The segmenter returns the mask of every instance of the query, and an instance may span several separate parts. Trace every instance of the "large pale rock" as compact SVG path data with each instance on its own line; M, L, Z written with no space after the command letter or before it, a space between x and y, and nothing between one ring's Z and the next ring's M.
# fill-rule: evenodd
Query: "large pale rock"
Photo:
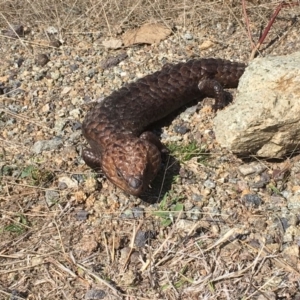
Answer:
M287 56L282 56L263 58L258 58L251 62L240 80L237 97L233 104L218 112L214 122L215 132L217 141L223 146L238 154L254 154L263 157L274 157L279 158L300 148L300 52Z

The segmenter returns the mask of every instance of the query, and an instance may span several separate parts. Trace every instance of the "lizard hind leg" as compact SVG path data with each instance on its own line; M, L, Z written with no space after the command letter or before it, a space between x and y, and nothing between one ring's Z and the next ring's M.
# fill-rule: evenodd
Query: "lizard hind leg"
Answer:
M202 93L206 96L211 97L215 99L215 103L213 107L216 110L224 107L229 103L232 101L232 95L228 92L223 89L223 87L217 80L213 79L206 78L201 80L200 80L198 84L198 87L201 93Z
M164 153L168 153L168 149L166 147L159 139L155 134L150 131L145 131L140 135L140 139L145 140L155 145L160 152Z

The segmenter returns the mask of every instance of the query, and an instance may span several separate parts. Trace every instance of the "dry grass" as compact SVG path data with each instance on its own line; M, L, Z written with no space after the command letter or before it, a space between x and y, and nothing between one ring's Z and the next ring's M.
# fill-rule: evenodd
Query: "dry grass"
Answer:
M145 217L139 221L120 217L117 202L106 206L96 201L94 195L79 189L59 190L53 178L62 174L76 174L81 173L71 164L67 170L60 170L51 159L51 155L46 159L34 158L35 175L14 177L14 171L24 170L26 160L32 161L29 147L24 144L21 136L19 142L0 136L5 148L0 154L2 173L0 179L0 299L83 299L88 291L104 290L108 299L280 299L291 299L296 296L299 288L299 261L295 259L286 261L281 249L282 241L272 244L272 248L266 244L267 237L254 229L271 218L267 209L258 211L246 208L234 198L224 201L232 205L227 214L204 212L200 221L189 221L183 229L180 214L174 214L170 227L162 227L160 219L154 217L151 210L147 208ZM244 25L240 1L126 0L122 1L70 0L66 1L52 0L21 1L17 0L1 0L0 5L0 26L3 30L15 24L23 24L39 36L33 41L27 42L20 39L28 56L43 45L40 39L47 39L46 28L53 26L58 29L61 40L70 42L72 48L86 35L99 33L102 37L114 37L127 30L149 21L162 22L180 36L186 27L195 32L207 27L210 34L221 23L238 22L237 27L246 44L250 45ZM255 39L259 36L261 26L266 25L277 2L251 1L247 9ZM289 34L281 24L288 26L289 18L288 13L273 28L268 43L277 45L285 42L282 33ZM139 248L133 245L138 229L155 231L157 236L144 247ZM46 131L52 132L45 120L20 114L12 116L27 125L32 123ZM45 200L45 192L50 188L60 195L52 207ZM2 112L14 114L4 106L8 103L16 103L22 100L2 97L0 103ZM87 210L91 213L87 220L81 221L78 215L82 210ZM99 206L104 214L95 216L95 206ZM10 163L15 167L6 174L3 170ZM275 239L281 240L282 232L274 232ZM249 57L251 46L242 56ZM221 43L219 52L228 47ZM238 49L240 41L236 41L236 45L229 45ZM2 36L2 42L7 42L9 38ZM267 51L274 49L270 46Z

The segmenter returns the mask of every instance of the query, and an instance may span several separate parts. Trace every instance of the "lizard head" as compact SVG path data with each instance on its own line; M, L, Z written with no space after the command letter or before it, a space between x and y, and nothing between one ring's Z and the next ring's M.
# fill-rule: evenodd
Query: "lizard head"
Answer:
M102 169L106 176L111 181L121 189L130 194L137 196L141 194L148 186L155 176L159 169L161 161L161 154L157 147L149 142L138 138L126 138L125 140L121 139L108 145L105 150L102 156L101 163Z

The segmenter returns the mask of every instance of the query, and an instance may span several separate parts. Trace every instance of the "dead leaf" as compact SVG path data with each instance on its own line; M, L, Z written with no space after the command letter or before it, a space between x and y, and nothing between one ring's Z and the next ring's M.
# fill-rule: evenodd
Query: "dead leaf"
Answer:
M127 31L123 36L123 42L125 46L129 46L135 44L150 44L157 43L164 39L171 34L171 30L164 25L162 24L158 24L148 23L143 25L139 28Z
M102 43L105 48L112 49L117 49L121 47L122 45L122 41L119 39L112 39L104 41Z
M200 46L199 44L199 49L202 50L204 50L212 47L213 45L214 47L214 42L210 41L211 40L208 40L204 41Z

